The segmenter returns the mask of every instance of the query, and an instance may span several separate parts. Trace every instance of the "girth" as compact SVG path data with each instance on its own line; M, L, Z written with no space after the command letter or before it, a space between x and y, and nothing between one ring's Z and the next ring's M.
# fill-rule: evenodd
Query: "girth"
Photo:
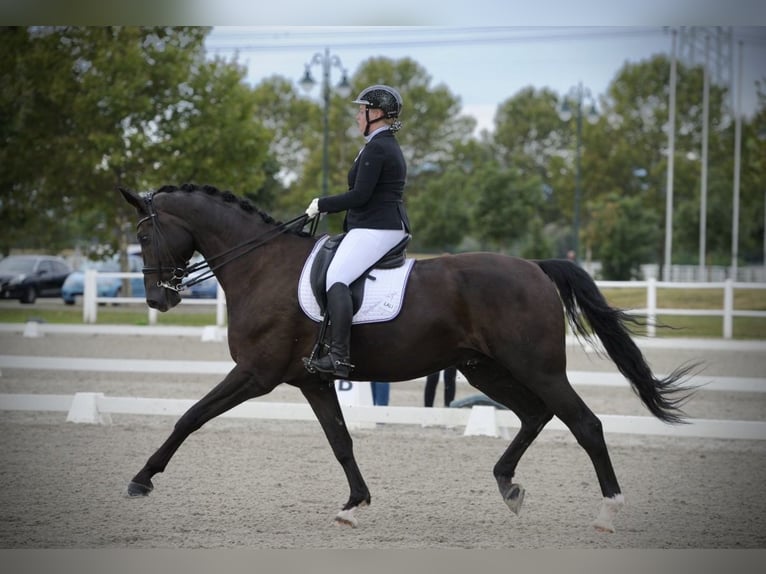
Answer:
M345 232L328 238L316 254L310 273L311 288L323 315L326 315L326 276L328 268L345 234ZM392 269L402 266L406 259L406 248L412 236L408 233L401 241L390 250L377 262L350 285L354 314L358 311L363 300L364 290L366 279L375 280L375 276L371 274L374 269Z

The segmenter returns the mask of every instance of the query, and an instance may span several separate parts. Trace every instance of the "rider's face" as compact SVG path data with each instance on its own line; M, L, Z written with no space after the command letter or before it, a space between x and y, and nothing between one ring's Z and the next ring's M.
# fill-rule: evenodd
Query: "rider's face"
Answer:
M361 104L356 114L356 119L357 125L361 134L364 134L365 130L367 126L367 121L365 112L366 106ZM378 109L370 109L368 114L371 124L382 117L382 111Z

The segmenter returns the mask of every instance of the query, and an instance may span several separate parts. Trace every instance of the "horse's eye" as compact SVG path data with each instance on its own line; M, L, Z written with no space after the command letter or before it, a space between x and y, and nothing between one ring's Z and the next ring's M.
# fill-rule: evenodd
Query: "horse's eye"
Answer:
M149 241L149 236L144 234L138 236L138 239L141 244L147 244Z

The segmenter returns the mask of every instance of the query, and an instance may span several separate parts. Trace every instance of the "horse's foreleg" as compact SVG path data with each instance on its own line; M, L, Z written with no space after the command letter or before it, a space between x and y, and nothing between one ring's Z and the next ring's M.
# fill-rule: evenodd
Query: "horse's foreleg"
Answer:
M336 458L341 465L347 478L350 489L350 498L335 518L336 523L354 527L358 524L354 513L357 508L371 504L371 496L356 462L353 452L353 443L345 423L341 408L333 385L324 381L308 385L301 389L321 425Z
M210 420L250 398L266 393L269 389L264 389L260 392L250 384L251 375L236 366L220 383L182 415L175 425L171 434L129 483L127 492L131 496L146 496L153 490L152 477L156 474L164 471L171 458L187 437Z

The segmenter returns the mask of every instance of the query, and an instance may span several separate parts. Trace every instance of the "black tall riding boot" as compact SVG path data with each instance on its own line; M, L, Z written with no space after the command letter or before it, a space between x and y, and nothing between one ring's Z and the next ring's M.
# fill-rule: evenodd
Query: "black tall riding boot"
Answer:
M330 329L331 337L330 350L328 354L310 362L310 367L319 372L332 374L337 378L348 378L350 370L353 366L350 362L350 335L353 313L353 304L350 289L344 283L334 283L327 292L327 310L330 320Z

